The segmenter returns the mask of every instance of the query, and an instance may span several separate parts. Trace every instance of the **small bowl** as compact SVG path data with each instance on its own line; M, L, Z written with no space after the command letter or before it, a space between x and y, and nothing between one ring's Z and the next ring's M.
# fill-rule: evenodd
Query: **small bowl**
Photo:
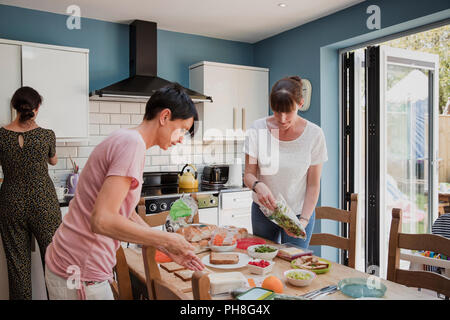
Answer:
M260 275L264 275L272 271L275 262L271 261L267 261L269 262L269 264L268 266L264 268L257 266L249 264L247 264L248 268L248 269L251 273ZM254 259L249 262L259 262L262 260L266 260L264 259Z
M237 241L234 245L228 246L221 246L209 245L209 247L212 251L217 252L224 252L233 251L236 247L237 245Z
M307 270L297 269L292 269L285 271L284 274L285 277L289 283L295 286L307 286L316 278L316 274L313 272ZM310 279L303 279L305 280L298 279L294 279L287 276L287 275L292 272L304 274L308 274L311 276Z
M252 258L259 259L270 260L274 259L277 255L279 250L278 249L277 247L265 244L261 245L257 245L249 246L247 249L248 255L252 257ZM262 246L267 246L277 250L272 252L264 253L255 252L255 249Z

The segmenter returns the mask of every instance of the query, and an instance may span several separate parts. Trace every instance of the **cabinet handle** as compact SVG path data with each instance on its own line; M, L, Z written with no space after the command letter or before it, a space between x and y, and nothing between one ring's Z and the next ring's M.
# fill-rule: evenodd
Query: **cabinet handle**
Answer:
M233 108L233 129L236 130L237 120L237 108Z
M244 131L246 130L246 126L245 123L246 125L245 112L245 108L242 108L242 130Z

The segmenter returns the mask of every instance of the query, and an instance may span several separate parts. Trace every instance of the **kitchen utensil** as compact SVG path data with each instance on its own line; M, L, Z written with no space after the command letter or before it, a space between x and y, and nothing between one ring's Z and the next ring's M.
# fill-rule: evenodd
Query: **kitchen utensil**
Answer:
M310 285L313 280L317 277L315 273L307 270L297 269L291 269L286 271L285 270L284 275L285 277L289 283L295 286L306 286ZM287 275L291 273L299 273L305 275L309 275L309 279L297 279L289 277Z
M64 187L57 187L55 188L58 200L64 200L66 194L68 194L69 189Z
M72 173L68 175L66 185L68 189L68 193L71 194L75 194L76 187L79 179L79 174L77 173Z
M315 290L307 293L301 296L301 297L305 298L310 299L322 293L335 290L338 287L335 285L330 285L325 287L324 287L320 289Z
M233 251L236 247L237 243L233 244L235 245L225 246L219 246L211 245L210 243L209 247L212 251L217 252L226 252Z
M331 262L330 262L327 260L322 258L318 258L319 261L324 262L328 264L328 268L315 270L310 270L318 274L323 274L329 272L329 271L331 267ZM294 269L300 269L302 268L296 265L295 264L296 259L295 259L291 261L291 267Z
M229 178L229 166L227 165L208 165L204 167L202 177L202 183L205 184L221 184L225 185L227 182Z
M242 164L233 164L229 166L228 180L226 184L226 186L240 186L240 188L243 184L242 169Z
M325 292L320 293L316 295L309 299L317 299L323 297L327 295L332 294L340 290L336 287L334 288L333 288Z
M256 265L248 264L248 269L251 273L260 275L264 275L271 272L275 263L276 262L264 260L264 259L256 259L249 261L250 264L250 262L254 262L258 263L262 260L263 260L267 261L270 264L264 268Z
M202 259L203 264L209 267L215 268L218 269L236 269L241 268L247 266L248 262L252 259L247 255L239 252L235 252L239 257L239 262L236 264L211 264L209 261L209 254L204 256Z
M263 244L265 245L257 245L249 246L247 249L248 255L256 259L260 259L271 260L275 258L277 256L278 252L278 248L274 246ZM261 246L269 247L273 249L275 249L275 251L271 252L258 252L254 251L259 247L263 247Z
M179 175L178 174L179 180L179 187L182 189L198 189L197 170L192 164L186 164L182 169ZM192 168L194 171L194 173L190 172L188 168L185 173L184 171L188 166Z
M379 281L375 284L371 284L369 279L365 278L347 278L342 280L338 284L338 289L344 294L353 298L370 297L380 298L383 297L387 289L385 285Z

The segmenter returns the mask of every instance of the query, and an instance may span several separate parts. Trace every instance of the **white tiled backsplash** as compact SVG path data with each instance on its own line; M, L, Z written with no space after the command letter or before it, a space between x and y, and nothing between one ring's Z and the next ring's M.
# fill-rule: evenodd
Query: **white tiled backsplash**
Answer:
M135 127L142 121L145 110L145 103L90 101L90 107L89 128L90 136L88 141L78 142L57 142L57 148L58 162L56 166L49 166L50 176L58 181L60 185L65 184L67 175L73 171L69 155L77 163L82 170L92 150L112 132L120 128L130 128ZM200 174L205 165L214 163L229 164L239 161L243 164L244 160L243 146L242 142L214 142L210 144L204 144L197 138L192 141L187 141L180 145L175 146L165 151L156 146L147 150L144 171L179 171L187 162L195 165ZM3 174L0 169L0 177Z

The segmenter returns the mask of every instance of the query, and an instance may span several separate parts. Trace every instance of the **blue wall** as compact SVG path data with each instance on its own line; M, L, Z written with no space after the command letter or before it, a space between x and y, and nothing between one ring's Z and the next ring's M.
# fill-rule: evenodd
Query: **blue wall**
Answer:
M128 25L85 18L81 18L81 30L69 30L66 26L67 15L63 15L5 5L0 5L0 38L57 45L85 48L90 49L90 92L128 77L129 73L129 30ZM168 80L178 82L187 87L189 83L189 65L205 60L236 64L253 65L253 48L251 44L167 31L159 29L157 34L158 56L158 75Z
M339 67L338 50L342 48L444 19L450 17L449 0L379 0L367 1L264 40L254 44L223 40L162 30L158 30L158 75L169 80L188 86L189 80L188 66L202 60L208 60L236 64L250 65L270 68L270 87L279 79L287 75L299 75L310 80L313 88L310 109L300 115L322 127L326 135L329 158L323 169L322 190L318 205L339 206ZM127 25L82 18L81 30L67 30L66 25L67 16L9 6L0 5L0 38L85 48L90 49L90 90L97 89L122 79L128 76L128 52L129 38ZM369 16L366 12L367 7L373 4L381 7L381 29L374 31L366 29L366 21ZM339 233L337 224L322 221L316 224L315 232ZM333 260L337 259L336 251L329 248L316 249L318 253Z
M317 205L339 207L339 128L339 59L338 50L346 47L382 37L391 34L434 22L450 17L449 2L445 0L422 1L418 0L386 0L384 1L367 1L256 43L254 51L254 64L258 66L270 68L270 77L269 81L271 86L279 79L287 75L299 75L310 80L312 84L312 92L311 105L308 111L300 114L305 118L320 125L324 131L327 142L329 160L323 167L321 196ZM381 29L373 31L367 28L366 21L369 16L366 12L368 5L378 5L381 10ZM337 223L322 221L316 224L315 231L327 232L336 234L339 232ZM328 247L322 247L321 252L319 248L314 248L320 254L333 260L337 260L337 251Z

